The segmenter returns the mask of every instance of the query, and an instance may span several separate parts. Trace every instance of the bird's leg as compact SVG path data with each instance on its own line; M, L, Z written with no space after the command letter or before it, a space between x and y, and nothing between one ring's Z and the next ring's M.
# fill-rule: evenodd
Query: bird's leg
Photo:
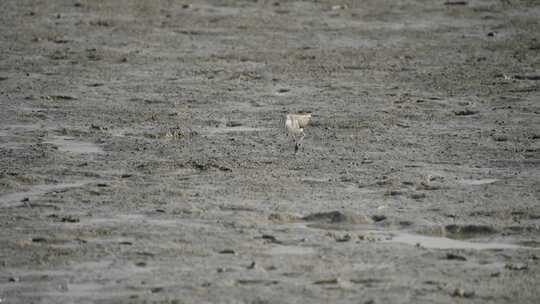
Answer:
M301 146L302 150L303 152L304 148L302 144L305 134L303 132L298 140L295 140L295 154L299 149Z

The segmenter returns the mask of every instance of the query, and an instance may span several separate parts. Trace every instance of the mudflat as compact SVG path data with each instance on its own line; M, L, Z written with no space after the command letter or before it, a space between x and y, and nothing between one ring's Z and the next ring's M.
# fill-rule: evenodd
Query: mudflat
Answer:
M0 8L0 303L538 303L540 299L540 46L540 3L532 0L421 1L417 0L313 1L193 1L2 1ZM313 113L298 152L287 134L284 120L288 113Z

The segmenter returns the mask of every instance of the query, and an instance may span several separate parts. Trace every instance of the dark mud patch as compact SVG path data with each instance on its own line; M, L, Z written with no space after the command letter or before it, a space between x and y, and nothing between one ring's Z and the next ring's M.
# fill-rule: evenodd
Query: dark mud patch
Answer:
M433 227L423 228L417 232L421 235L436 237L443 237L456 240L472 239L473 238L487 237L499 233L496 229L490 226L482 225L458 225L452 224L450 225Z
M352 212L330 211L326 212L314 213L310 214L301 218L303 221L312 222L322 223L345 224L357 225L360 224L372 224L374 220L367 216L353 213Z

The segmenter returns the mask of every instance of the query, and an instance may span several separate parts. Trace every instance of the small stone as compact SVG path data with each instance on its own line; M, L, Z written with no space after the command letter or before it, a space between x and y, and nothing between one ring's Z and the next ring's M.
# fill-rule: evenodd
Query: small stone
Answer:
M372 218L374 222L380 222L385 220L388 218L384 215L374 215L370 217Z
M163 287L153 287L155 288L151 288L151 292L153 293L157 293L163 291Z
M447 253L446 255L446 259L449 260L466 261L467 259L463 256L451 253Z
M39 243L43 243L47 241L44 237L35 237L31 239L33 241L31 242Z
M494 141L500 142L504 142L508 141L508 137L504 135L493 135L492 137Z
M18 277L11 277L7 280L10 282L19 282L20 280L20 278Z
M226 124L227 127L237 127L242 126L242 123L238 121L228 121Z
M388 195L391 196L398 196L403 194L403 192L398 190L392 190L388 192Z
M425 193L413 193L409 196L413 199L418 200L423 199L427 196L426 195Z

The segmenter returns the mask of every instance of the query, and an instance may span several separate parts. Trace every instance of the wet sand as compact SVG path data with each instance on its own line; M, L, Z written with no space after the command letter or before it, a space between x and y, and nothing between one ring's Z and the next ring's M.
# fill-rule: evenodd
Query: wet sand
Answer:
M195 1L0 1L0 186L0 303L538 303L540 272L540 7L536 1L471 0L467 1ZM285 127L285 116L290 113L313 113L298 152Z

